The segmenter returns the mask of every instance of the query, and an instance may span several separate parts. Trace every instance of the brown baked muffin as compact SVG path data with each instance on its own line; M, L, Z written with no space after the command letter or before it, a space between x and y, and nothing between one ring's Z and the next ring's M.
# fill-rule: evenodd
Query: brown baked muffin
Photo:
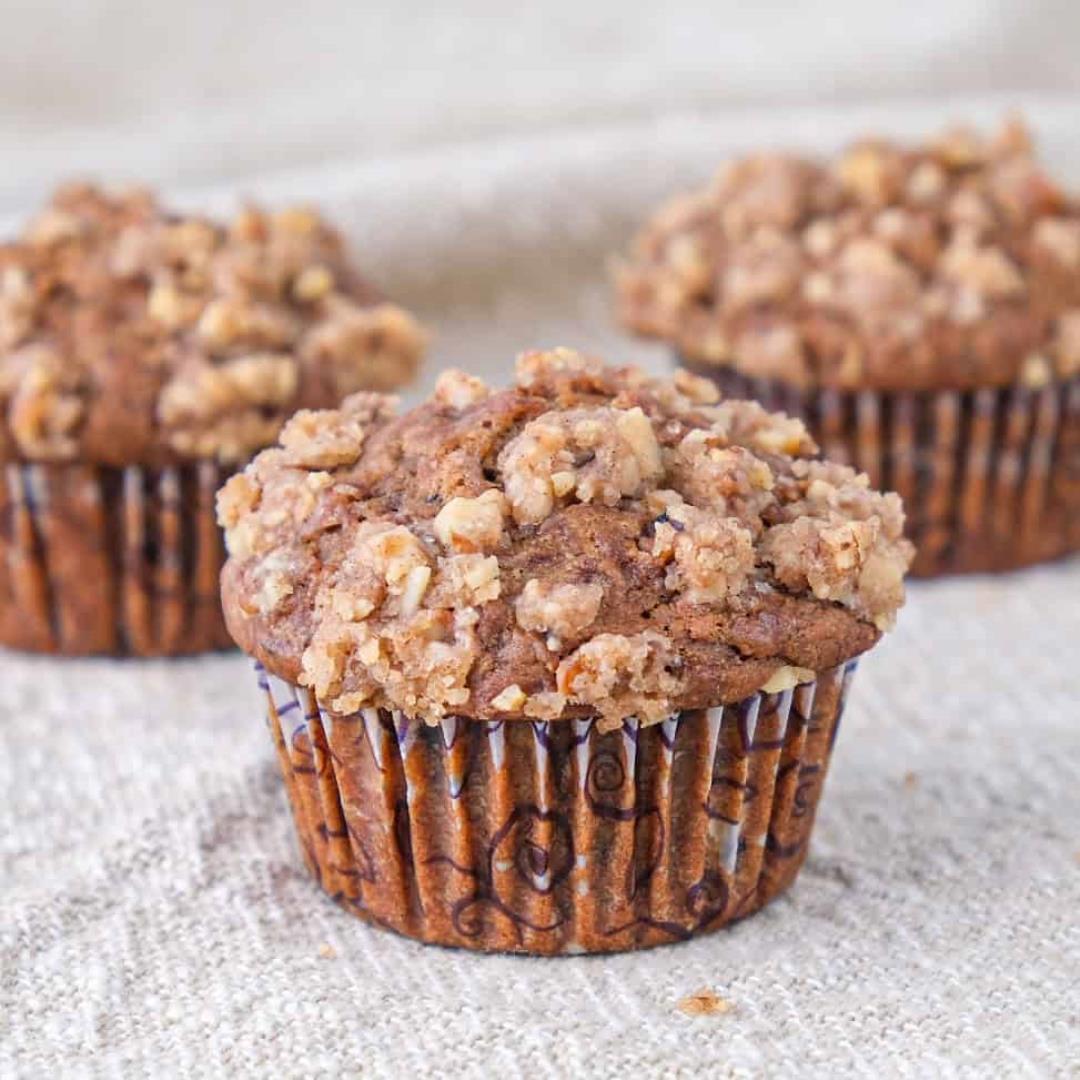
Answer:
M298 407L332 405L359 389L391 389L413 376L424 338L411 316L384 301L347 263L338 235L309 210L244 211L227 225L167 212L144 190L113 195L88 185L63 188L17 241L0 246L0 556L0 645L69 654L103 653L170 654L224 647L230 643L221 618L218 581L224 554L214 516L214 494L227 474L275 439L284 420Z
M443 373L433 398L399 419L381 395L355 394L337 411L301 412L283 428L280 448L265 451L223 487L218 504L230 554L222 579L226 620L239 646L256 658L305 860L324 889L364 919L426 941L483 949L548 953L617 950L679 940L752 912L792 882L802 861L854 662L894 620L910 555L899 497L877 493L850 468L820 461L802 423L748 402L722 402L711 382L682 372L670 383L558 350L521 357L516 388L497 392L462 372Z
M961 129L919 148L875 140L860 142L831 164L778 155L752 156L727 166L707 189L678 198L660 211L638 236L632 256L615 270L621 319L633 331L670 341L685 364L714 378L725 394L747 397L802 417L829 457L867 471L873 485L896 489L904 499L917 573L1002 570L1080 550L1080 201L1049 179L1035 159L1025 130L1013 122L992 139Z

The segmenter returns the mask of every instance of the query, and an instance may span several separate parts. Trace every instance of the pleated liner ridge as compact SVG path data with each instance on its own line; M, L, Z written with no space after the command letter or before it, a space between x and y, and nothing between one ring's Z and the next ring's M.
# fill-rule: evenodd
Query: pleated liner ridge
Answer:
M196 652L231 646L221 615L218 580L225 552L214 514L214 496L225 476L215 464L203 463L161 468L112 468L73 464L6 464L0 483L0 645L41 652L158 655Z
M897 491L904 500L908 534L918 548L912 572L924 576L942 573L1003 570L1049 560L1080 549L1080 377L1034 389L1022 386L966 391L900 392L803 390L779 381L747 377L731 369L687 365L715 381L725 397L757 399L767 408L802 417L827 458L865 470L873 487Z
M334 718L319 708L312 694L257 669L304 859L322 888L347 909L375 924L424 941L475 949L560 954L624 950L684 940L752 913L791 884L802 864L855 661L781 694L758 694L732 706L683 712L647 728L632 720L604 734L592 720L487 722L452 718L435 727L377 708Z

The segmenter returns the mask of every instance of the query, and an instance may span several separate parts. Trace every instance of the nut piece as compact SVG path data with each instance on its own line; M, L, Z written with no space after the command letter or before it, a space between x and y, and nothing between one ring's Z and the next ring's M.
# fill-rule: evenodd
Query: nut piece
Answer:
M478 554L463 554L439 559L438 564L439 579L429 598L430 606L465 609L472 608L499 598L501 590L499 561L495 556L485 556Z
M457 369L448 369L439 374L434 391L435 400L455 410L462 411L486 399L491 393L490 387L482 380Z
M60 355L46 346L28 345L10 358L7 378L13 379L14 389L9 406L9 422L12 434L21 452L29 457L47 460L71 459L77 452L76 432L84 416L84 406L76 374Z
M775 671L761 688L762 692L772 694L779 693L793 688L802 683L813 682L816 678L816 674L810 669L788 665L783 665Z
M667 507L655 521L651 553L669 566L665 582L669 591L679 591L690 604L719 602L741 591L754 567L755 557L752 532L729 516L707 512L685 503L677 503Z
M683 368L677 368L673 377L674 385L678 391L696 405L714 405L720 400L720 393L715 383L711 380L694 374Z
M557 501L573 496L583 502L597 501L612 507L624 496L641 496L662 474L661 452L650 422L639 406L626 410L602 407L547 413L528 423L522 432L502 449L499 458L506 493L515 521L526 524L537 524L553 512Z
M572 703L590 705L601 714L600 730L616 728L625 716L636 715L640 720L655 721L670 713L670 696L677 691L679 681L672 671L678 661L668 640L652 630L631 636L606 633L595 636L561 661L557 671L557 688Z
M446 549L464 553L490 551L496 548L502 539L506 500L502 493L495 489L489 489L476 498L454 497L445 504L433 520L433 528L437 539Z
M289 462L306 468L327 469L355 463L359 456L364 443L365 431L360 419L349 410L347 400L341 410L329 410L321 411L301 410L292 417L281 431L280 444L287 452Z
M603 371L603 364L595 358L588 357L574 350L560 347L549 351L528 351L521 354L516 361L516 380L519 388L541 390L561 377L580 375L596 377Z
M783 586L796 592L809 589L818 599L837 601L886 630L903 600L903 576L913 556L913 546L903 538L903 510L898 496L871 490L866 475L830 462L798 461L793 469L804 485L804 497L781 505L782 521L767 530L760 545L761 557L773 566L776 578Z
M497 695L490 700L491 707L500 712L517 712L524 706L527 696L517 683L507 686Z
M293 283L292 292L294 297L301 302L310 303L321 299L332 291L335 283L333 273L325 266L316 264L305 268L297 277Z
M564 640L578 638L595 620L603 600L603 586L598 583L550 583L530 578L515 602L515 620L523 629L548 635L549 647L560 648Z

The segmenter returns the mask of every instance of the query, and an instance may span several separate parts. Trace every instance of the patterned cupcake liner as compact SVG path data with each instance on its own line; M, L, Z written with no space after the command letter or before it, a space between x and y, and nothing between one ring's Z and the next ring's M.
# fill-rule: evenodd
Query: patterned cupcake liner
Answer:
M776 380L750 378L731 369L687 363L692 370L713 380L727 398L755 398L767 408L802 417L826 456L868 472L872 486L897 491L904 500L908 534L918 549L912 573L925 576L946 573L1004 570L1049 560L1080 550L1080 377L1034 389L1023 386L968 391L900 392L803 390Z
M215 518L214 499L225 475L214 463L203 463L155 469L98 467L74 464L6 464L0 482L0 645L24 650L70 654L168 655L231 647L220 609L218 580L225 553Z
M321 710L311 693L257 669L304 859L321 887L349 910L372 923L424 941L487 951L562 954L626 950L683 940L752 913L792 883L804 859L855 660L791 691L754 695L735 705L679 713L652 727L632 721L603 734L594 720L486 722L457 718L432 727L395 713L371 708L343 718Z

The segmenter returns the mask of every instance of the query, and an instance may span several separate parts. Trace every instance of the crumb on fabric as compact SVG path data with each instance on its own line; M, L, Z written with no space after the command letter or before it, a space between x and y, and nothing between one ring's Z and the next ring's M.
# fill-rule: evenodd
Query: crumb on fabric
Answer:
M724 1015L734 1010L734 1004L707 988L703 988L680 999L676 1006L678 1010L688 1016L705 1016Z

